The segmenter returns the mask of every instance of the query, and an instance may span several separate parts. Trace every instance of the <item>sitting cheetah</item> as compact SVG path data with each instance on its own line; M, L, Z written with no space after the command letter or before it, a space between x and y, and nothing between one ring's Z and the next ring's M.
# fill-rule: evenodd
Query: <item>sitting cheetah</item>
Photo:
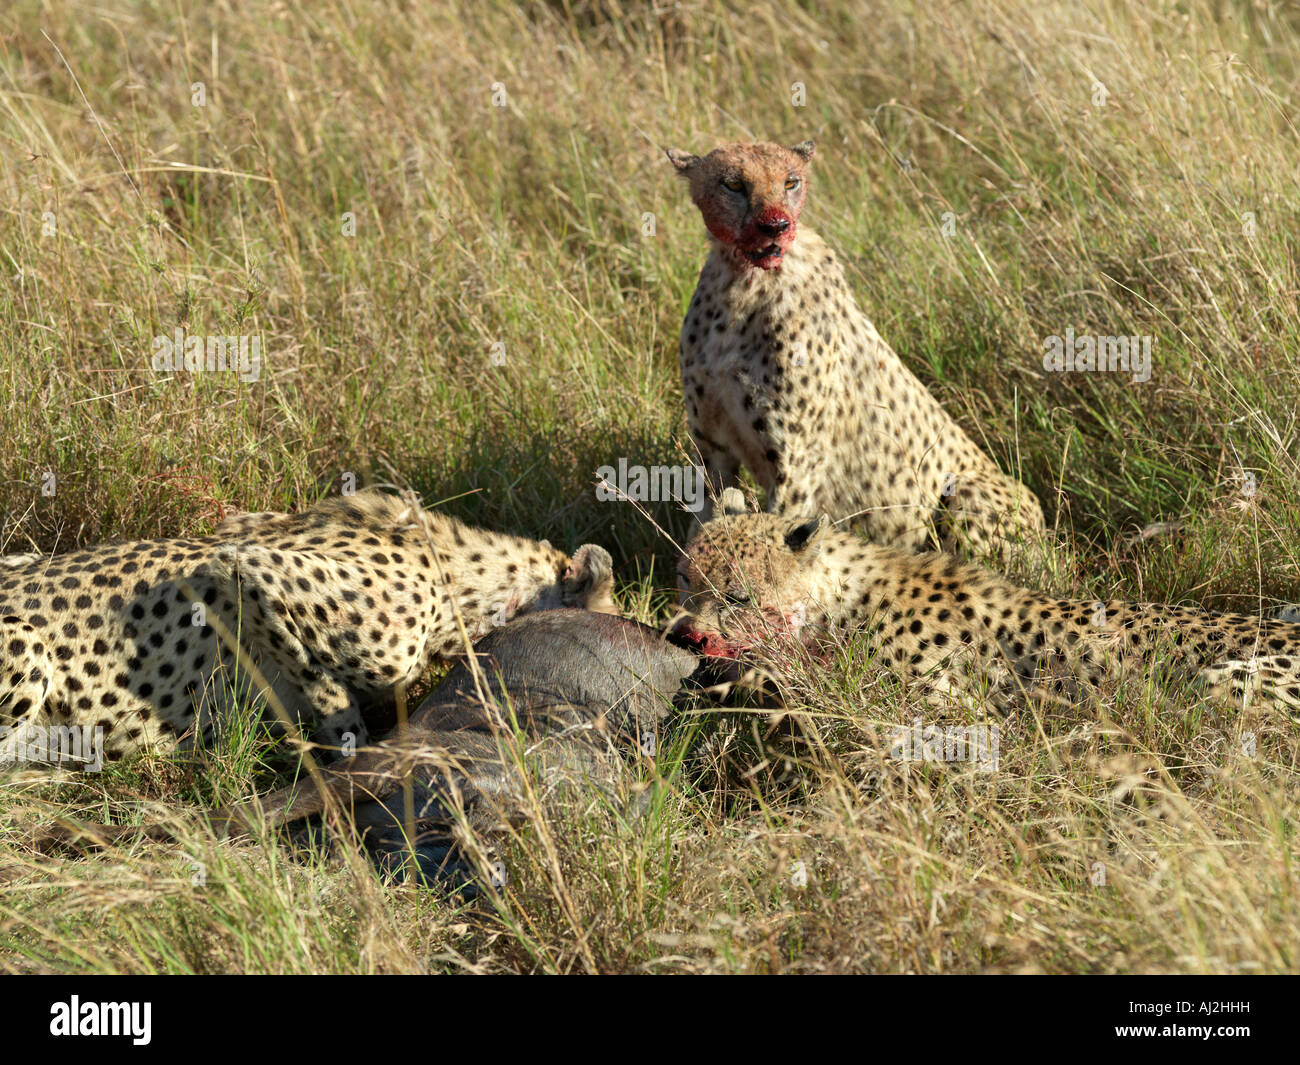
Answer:
M1300 624L1156 604L1060 600L1022 588L985 569L941 553L910 554L866 543L848 531L830 530L825 516L806 521L770 514L747 514L740 491L728 488L710 522L697 529L679 566L687 589L686 616L676 625L676 639L708 655L734 657L766 636L807 639L821 629L866 630L878 663L937 692L952 691L965 700L1009 712L1029 693L1071 697L1140 660L1161 665L1195 683L1214 698L1240 706L1250 698L1300 709Z
M223 522L211 537L110 545L0 568L0 761L26 760L49 726L101 727L104 756L117 758L149 745L169 749L211 733L235 702L267 688L291 716L321 723L318 739L336 745L349 733L365 742L359 707L416 680L433 659L456 657L464 647L459 621L471 639L516 615L535 610L575 605L612 613L612 563L605 549L586 544L571 559L548 544L469 527L447 516L423 510L417 499L368 490L349 497L333 497L299 513L240 515Z
M1008 539L1025 539L1030 550L1045 526L1039 502L1021 483L1003 474L901 362L857 305L834 253L815 232L799 226L815 144L809 141L787 149L772 143L724 144L702 158L674 149L666 154L688 185L713 240L681 332L680 361L690 431L716 491L737 484L740 466L747 467L766 493L769 513L825 513L854 521L873 542L913 552L932 544L978 557L1002 555Z

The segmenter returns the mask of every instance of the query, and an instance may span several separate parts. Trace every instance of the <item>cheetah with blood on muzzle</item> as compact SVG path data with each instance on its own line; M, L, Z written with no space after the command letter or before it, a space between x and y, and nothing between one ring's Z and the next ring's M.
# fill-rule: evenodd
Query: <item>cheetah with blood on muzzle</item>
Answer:
M701 526L688 544L678 569L688 592L674 638L700 652L720 658L736 658L762 643L794 639L811 643L830 632L866 632L875 662L932 692L952 692L964 703L1010 712L1030 697L1071 698L1138 667L1158 666L1216 700L1240 708L1247 701L1281 706L1294 716L1300 709L1300 626L1283 621L1156 604L1062 600L1023 588L988 570L943 553L911 554L865 542L849 531L830 529L825 515L812 519L747 512L740 491L728 488L708 524Z
M975 557L1001 557L1010 542L1022 542L1034 558L1046 526L1039 502L1028 489L998 468L905 366L858 307L836 256L818 235L800 223L814 146L811 140L788 149L771 143L726 144L701 157L673 149L667 153L700 210L713 243L682 326L680 360L689 428L716 491L737 484L740 468L746 466L766 493L768 512L797 514L826 512L834 519L852 519L874 543L912 551L934 546Z
M222 717L257 693L266 693L296 719L319 723L318 741L336 746L348 735L363 744L362 706L418 679L431 662L462 654L466 642L519 614L566 605L612 612L612 561L604 548L585 544L572 558L546 543L479 529L422 508L417 498L369 491L328 499L299 513L238 515L223 522L210 537L107 545L0 568L0 762L28 758L50 726L102 728L103 755L117 758L146 747L169 749L211 735Z

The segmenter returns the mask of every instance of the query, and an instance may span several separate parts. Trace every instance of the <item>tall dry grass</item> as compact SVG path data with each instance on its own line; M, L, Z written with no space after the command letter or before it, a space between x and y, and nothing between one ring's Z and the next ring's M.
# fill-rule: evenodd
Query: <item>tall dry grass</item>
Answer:
M1034 578L1062 595L1158 599L1251 610L1299 597L1296 130L1300 21L1286 4L1226 2L912 4L902 1L824 11L792 1L282 4L16 1L0 21L0 551L59 550L104 539L206 532L222 504L281 509L337 489L343 475L411 484L461 518L570 544L599 539L616 555L623 603L645 620L665 615L681 512L596 502L591 483L600 464L676 462L686 446L674 338L705 248L702 229L661 151L749 137L820 141L808 220L842 252L860 301L904 359L1006 468L1019 471L1045 502L1063 546L1060 566ZM758 711L690 717L661 766L669 786L649 818L622 826L598 810L538 822L509 846L505 894L467 909L329 860L217 843L197 821L185 848L138 847L46 868L14 844L3 858L27 869L0 896L0 965L22 971L648 970L653 971L1275 971L1296 966L1295 727L1262 714L1230 717L1152 679L1076 708L1005 723L996 774L891 761L889 728L929 714L850 644L831 668L779 663L793 713L777 724ZM7 786L4 818L150 816L156 802L221 802L284 776L252 726L194 762L145 761L69 785ZM259 336L266 357L259 380L153 372L151 339L177 330ZM1152 379L1045 373L1042 341L1066 331L1154 337Z

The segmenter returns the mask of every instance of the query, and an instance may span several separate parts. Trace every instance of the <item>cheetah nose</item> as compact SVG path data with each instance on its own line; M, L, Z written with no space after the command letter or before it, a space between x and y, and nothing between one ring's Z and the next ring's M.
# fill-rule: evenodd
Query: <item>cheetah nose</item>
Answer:
M679 647L698 652L705 641L703 635L696 630L693 620L689 614L682 614L669 627L666 634L667 641Z
M766 235L773 237L778 236L788 230L790 223L789 219L785 218L776 218L774 219L761 221L757 224L757 228Z

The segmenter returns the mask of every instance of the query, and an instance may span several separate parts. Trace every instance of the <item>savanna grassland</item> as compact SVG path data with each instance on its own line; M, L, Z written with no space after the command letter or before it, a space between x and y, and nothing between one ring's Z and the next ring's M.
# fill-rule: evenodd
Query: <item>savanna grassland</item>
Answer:
M1272 0L808 4L787 0L561 0L528 4L330 0L314 3L15 0L0 13L0 554L210 531L223 508L292 509L339 489L344 476L412 487L459 518L572 547L594 539L614 554L621 606L643 621L667 619L688 515L670 505L598 502L592 484L601 464L684 462L689 445L676 366L676 336L706 248L704 230L662 153L740 139L818 140L807 220L841 253L860 303L900 355L996 459L1042 498L1061 551L1047 572L1015 574L1057 595L1166 601L1253 612L1300 599L1300 192L1300 12ZM650 971L655 972L1287 971L1300 964L1300 883L1295 825L1300 725L1262 709L1228 711L1152 677L1006 724L997 772L891 761L889 727L927 712L850 642L832 664L777 663L790 717L743 711L690 715L658 762L663 798L643 820L538 817L507 844L508 885L471 905L379 878L360 862L215 839L200 810L275 786L293 767L251 718L196 755L143 759L55 784L14 777L4 784L0 970L26 972ZM24 827L56 816L147 821L189 811L183 845L128 844L88 858L40 857L22 845ZM1151 376L1045 372L1044 339L1066 333L1152 337ZM156 372L151 344L176 332L259 336L261 374Z

